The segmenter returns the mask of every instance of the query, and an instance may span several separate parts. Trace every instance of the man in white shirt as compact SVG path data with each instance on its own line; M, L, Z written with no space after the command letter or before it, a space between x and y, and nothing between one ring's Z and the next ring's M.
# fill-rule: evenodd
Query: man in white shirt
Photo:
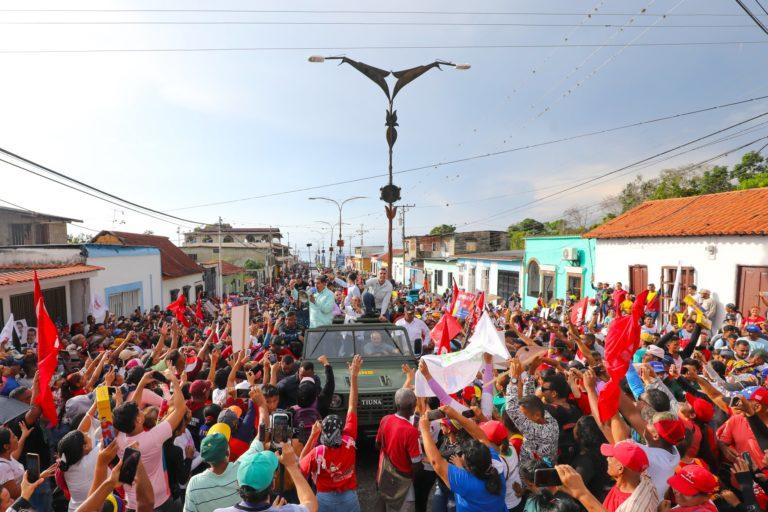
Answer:
M379 312L379 321L386 322L388 319L388 311L393 289L393 285L388 279L388 272L386 268L382 268L379 272L378 277L369 279L365 282L365 291L363 294L363 301L367 316L374 316L374 312Z
M357 272L352 272L348 275L347 282L347 292L344 303L345 307L351 305L352 298L356 297L360 298L362 303L362 293L360 284L362 284L362 280L360 279Z
M409 303L405 305L404 316L398 320L395 325L400 326L405 328L408 334L409 339L411 343L411 347L415 355L421 355L423 345L430 339L430 331L425 322L420 319L415 317L415 307Z

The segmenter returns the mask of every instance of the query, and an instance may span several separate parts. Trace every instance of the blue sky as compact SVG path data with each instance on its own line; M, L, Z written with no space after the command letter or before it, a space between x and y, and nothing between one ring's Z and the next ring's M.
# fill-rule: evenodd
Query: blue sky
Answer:
M0 31L0 146L127 199L195 221L213 222L219 216L235 226L277 226L300 246L330 239L319 221L336 222L335 206L306 199L315 195L334 197L368 196L345 207L345 237L364 224L366 243L386 243L386 221L378 195L385 178L215 206L188 208L196 205L262 195L379 174L386 170L385 95L351 67L306 62L309 54L342 54L383 68L402 69L440 59L472 64L470 71L430 71L403 90L396 102L400 126L395 152L395 171L491 152L727 102L768 94L768 71L763 65L768 45L541 48L460 48L456 46L545 44L604 44L768 40L745 16L700 16L707 13L740 15L736 2L697 0L548 1L486 2L471 5L471 11L571 13L563 16L434 14L0 12L0 22L89 21L90 25L5 24ZM417 234L445 221L462 229L501 229L525 217L553 220L569 207L593 207L637 173L633 172L485 221L486 217L531 201L582 179L617 168L768 109L768 99L731 108L583 139L394 176L406 202L418 205L407 216L407 233ZM176 240L177 226L109 205L0 163L3 189L0 199L45 212L79 218L90 229L152 230ZM248 9L434 11L468 11L470 5L459 1L380 2L249 2L245 1L55 2L0 1L0 9ZM428 22L465 23L451 26L356 25L95 25L94 21ZM759 130L640 170L649 176L665 168L697 162L768 133ZM215 52L7 53L12 50L207 48L305 48L307 49ZM319 50L363 46L429 46L435 48ZM505 22L580 26L529 27L476 25ZM646 8L649 13L698 14L665 18L629 15ZM594 27L605 23L651 27ZM628 15L583 17L588 12ZM716 163L732 163L739 155L731 155Z

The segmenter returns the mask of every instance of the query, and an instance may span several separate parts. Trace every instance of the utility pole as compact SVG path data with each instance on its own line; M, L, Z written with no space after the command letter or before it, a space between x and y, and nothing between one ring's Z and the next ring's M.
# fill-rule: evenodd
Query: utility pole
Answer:
M218 246L217 283L217 293L223 302L223 286L222 263L222 223L222 219L219 215L218 222Z
M402 284L406 286L406 273L407 275L406 266L406 260L405 256L406 252L405 231L405 217L406 211L416 207L412 204L407 204L405 205L400 205L400 223L402 231L402 247L403 253L402 257L403 261ZM394 266L393 262L389 262L393 270ZM392 275L393 280L395 275Z
M361 249L364 245L364 237L363 239L364 234L369 232L369 230L364 229L364 224L362 223L361 222L359 230L355 231L360 237L360 243Z

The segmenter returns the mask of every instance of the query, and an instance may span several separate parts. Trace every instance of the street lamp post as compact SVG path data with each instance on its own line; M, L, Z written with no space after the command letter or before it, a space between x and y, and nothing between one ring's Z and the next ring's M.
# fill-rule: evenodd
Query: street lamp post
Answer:
M388 109L386 113L386 139L388 146L388 183L380 189L380 198L387 204L385 211L388 221L388 260L391 267L393 256L393 244L392 237L393 221L397 208L394 204L400 200L400 188L393 184L393 147L397 138L397 114L393 107L395 97L399 91L409 83L433 68L441 69L441 66L451 66L458 70L466 70L470 68L470 64L459 64L439 60L429 64L394 72L384 70L341 56L312 56L307 60L314 63L321 63L327 60L337 60L350 65L366 76L380 87L388 98ZM391 93L388 82L384 79L392 74L397 80Z
M354 196L346 199L340 202L334 199L326 197L310 197L309 200L322 200L334 203L339 211L339 231L338 240L336 244L338 246L340 255L343 255L343 249L344 243L342 233L342 213L343 207L346 203L358 199L362 199L367 197L363 196Z

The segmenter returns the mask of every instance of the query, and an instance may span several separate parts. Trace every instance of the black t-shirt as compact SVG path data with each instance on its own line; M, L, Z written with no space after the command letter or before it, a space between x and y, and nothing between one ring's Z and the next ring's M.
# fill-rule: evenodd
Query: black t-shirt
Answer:
M24 449L21 454L19 461L25 463L27 453L38 454L40 461L40 467L41 471L47 469L52 463L52 455L48 437L50 435L47 429L42 426L38 420L32 425L28 425L31 431L24 444ZM21 434L18 425L8 425L18 438Z
M560 430L560 435L558 441L559 453L558 462L566 464L571 460L574 455L574 448L575 442L573 434L573 430L576 422L583 416L582 411L577 407L569 403L568 405L562 406L551 404L546 405L547 411L557 420Z
M609 490L612 486L613 482L607 473L607 459L597 451L594 452L578 453L571 462L571 466L581 475L588 490L602 503Z

